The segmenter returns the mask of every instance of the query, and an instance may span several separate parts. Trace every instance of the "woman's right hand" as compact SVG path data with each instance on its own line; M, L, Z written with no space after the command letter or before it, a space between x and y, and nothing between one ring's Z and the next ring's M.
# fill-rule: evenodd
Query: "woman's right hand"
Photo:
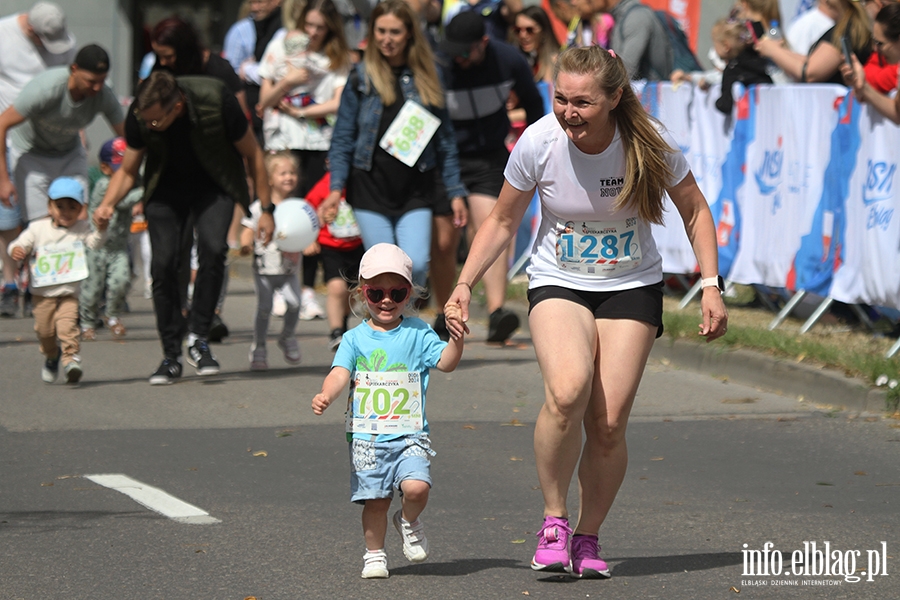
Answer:
M469 307L471 300L471 288L469 284L464 282L458 282L444 308L446 326L454 339L459 339L464 334L470 332L466 324L469 317Z
M332 190L326 198L321 203L318 208L317 213L320 220L325 223L332 223L335 219L337 215L338 209L342 194L340 190Z
M840 72L846 85L853 89L859 101L864 101L864 90L866 82L865 72L864 68L856 56L851 54L852 68L843 61L840 67Z

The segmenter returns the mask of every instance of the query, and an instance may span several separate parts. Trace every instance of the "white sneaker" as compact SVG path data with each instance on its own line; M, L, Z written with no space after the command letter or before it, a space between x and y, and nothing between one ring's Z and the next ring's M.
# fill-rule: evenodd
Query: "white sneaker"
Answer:
M395 527L400 534L403 542L403 551L408 560L412 562L422 562L427 558L428 548L428 543L424 533L424 529L423 525L419 519L412 522L408 522L402 518L402 509L396 512L393 516L393 523Z
M361 578L388 578L389 576L385 551L383 550L367 551L364 557L364 567L361 574Z
M316 300L314 288L304 287L301 293L301 308L299 314L299 319L307 321L317 319L321 319L325 317L325 312Z

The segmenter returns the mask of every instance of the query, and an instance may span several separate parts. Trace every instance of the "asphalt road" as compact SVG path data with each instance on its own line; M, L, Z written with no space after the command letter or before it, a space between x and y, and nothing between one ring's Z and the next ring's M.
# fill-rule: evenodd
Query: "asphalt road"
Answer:
M898 507L900 503L900 431L893 420L823 409L808 395L803 402L708 374L676 369L668 359L650 359L628 431L630 469L600 539L614 576L602 582L536 574L529 567L542 507L532 452L533 426L544 392L526 329L515 336L515 346L499 348L484 345L484 321L475 322L460 368L452 374L433 373L428 410L436 456L433 461L434 489L423 517L432 550L427 563L407 564L395 531L388 531L389 580L360 580L363 549L359 507L349 502L349 465L340 409L316 418L308 406L331 362L325 322L300 322L303 365L287 368L273 339L281 320L272 319L269 373L249 373L247 356L255 301L249 279L234 278L224 314L233 334L214 349L224 369L218 377L198 378L188 366L183 382L167 387L150 387L146 380L161 358L149 301L132 294L126 341L112 341L105 330L83 348L85 378L78 387L42 384L38 350L30 320L0 320L0 599L85 599L504 598L900 598ZM119 473L203 510L211 524L194 524L165 516L86 476ZM827 543L838 571L862 578L804 575L803 543ZM796 551L798 574L749 575L744 565L749 551L762 551L767 541L789 572ZM880 576L861 575L878 556ZM577 511L577 489L571 488L570 510Z

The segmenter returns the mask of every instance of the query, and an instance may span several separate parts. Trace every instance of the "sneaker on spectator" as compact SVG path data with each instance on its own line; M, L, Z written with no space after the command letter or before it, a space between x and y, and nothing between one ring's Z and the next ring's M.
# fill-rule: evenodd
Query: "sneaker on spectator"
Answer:
M537 534L538 544L531 566L533 570L553 572L572 572L569 544L572 531L568 524L567 519L551 516L546 516L542 528Z
M71 384L75 384L79 382L83 373L82 368L80 364L81 360L79 356L75 355L72 361L64 366L64 372L66 379L66 383Z
M96 330L92 327L83 327L81 331L81 337L82 341L92 341L96 339Z
M576 577L594 579L607 578L611 576L607 563L599 555L600 548L597 535L580 535L573 535L571 544L573 573Z
M19 294L18 289L15 284L3 286L2 295L0 298L0 317L11 318L16 317L18 310L18 298Z
M219 364L209 347L208 343L204 340L198 339L187 349L187 363L196 368L198 375L205 376L218 374L220 370Z
M157 370L150 376L149 381L150 385L168 385L173 383L182 376L182 364L178 358L166 357L161 363Z
M450 340L450 333L446 325L445 315L442 313L436 316L434 323L433 328L438 335L441 340L446 342Z
M402 509L396 512L393 516L393 523L395 527L400 534L403 542L403 551L408 560L412 562L422 562L427 558L428 548L428 543L424 533L424 528L419 518L412 522L408 522L402 518Z
M58 346L56 358L46 358L41 373L42 380L46 383L54 383L58 377L59 369L59 363L61 355L61 350Z
M341 328L335 328L330 332L329 337L328 347L332 352L336 352L342 340L342 336L345 331Z
M383 550L367 551L364 557L364 567L361 574L361 578L388 578L389 576L385 551Z
M290 365L299 365L301 361L301 355L299 345L295 338L291 337L286 339L279 339L278 346L282 349L285 362L286 362Z
M325 317L325 312L316 300L314 288L309 287L303 287L301 294L301 307L299 315L300 320L312 320Z
M230 334L228 328L217 312L213 316L210 326L208 340L213 343L219 343Z
M249 358L250 362L250 371L263 371L268 369L267 358L267 350L265 346L257 346L252 344Z
M489 331L487 341L497 343L505 343L519 326L519 317L513 312L502 307L491 313L489 319Z

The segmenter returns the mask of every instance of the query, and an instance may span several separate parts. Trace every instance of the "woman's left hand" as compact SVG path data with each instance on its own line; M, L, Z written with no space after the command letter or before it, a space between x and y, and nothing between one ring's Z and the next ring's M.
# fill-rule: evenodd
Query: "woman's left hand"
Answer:
M450 204L453 216L453 225L457 228L461 228L467 225L468 221L468 208L465 199L461 197L455 197L451 200Z
M726 308L723 300L722 295L716 287L712 286L701 289L701 307L703 319L703 323L699 325L699 335L706 337L708 343L724 335L727 331L728 317Z
M444 307L445 321L447 327L451 335L455 340L470 332L466 323L469 316L469 307L471 300L471 289L467 283L458 283Z
M276 109L282 112L287 115L299 120L303 118L302 116L301 107L296 107L291 103L286 100L282 99L277 106Z
M785 43L781 40L774 40L765 36L758 40L754 45L754 49L762 56L766 58L771 58L774 52L777 52L776 48L783 48Z

